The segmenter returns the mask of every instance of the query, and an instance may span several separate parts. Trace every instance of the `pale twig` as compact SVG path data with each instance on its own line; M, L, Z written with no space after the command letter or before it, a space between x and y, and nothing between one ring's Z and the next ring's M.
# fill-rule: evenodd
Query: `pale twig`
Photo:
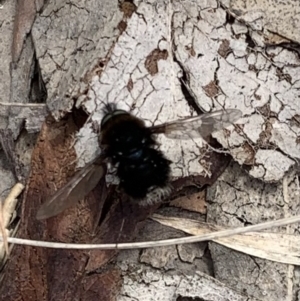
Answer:
M32 103L12 103L0 102L0 106L11 107L34 107L39 108L39 107L43 108L46 107L46 104Z
M7 242L11 243L24 245L38 247L42 247L60 249L80 249L84 250L89 249L103 249L101 250L110 249L130 249L145 248L167 246L181 244L198 242L212 240L224 237L232 236L237 234L264 230L276 227L284 226L290 224L300 222L300 215L290 217L273 221L266 222L254 225L232 229L223 230L201 235L172 239L155 241L141 242L131 243L127 243L97 244L74 244L53 242L41 241L32 240L9 237Z

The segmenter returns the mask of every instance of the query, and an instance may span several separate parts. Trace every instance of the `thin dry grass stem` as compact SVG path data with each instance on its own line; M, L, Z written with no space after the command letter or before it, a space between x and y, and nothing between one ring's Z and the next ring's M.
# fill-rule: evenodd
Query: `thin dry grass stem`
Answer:
M0 102L0 106L11 107L38 107L36 108L40 107L42 108L46 106L46 104L32 103L12 103Z
M293 300L294 283L293 281L294 269L295 269L294 265L289 264L287 268L287 284L286 282L287 288L287 292L286 301L290 301ZM289 214L290 203L290 199L288 191L288 176L286 175L283 179L282 183L283 193L283 197L285 205L284 206L285 215ZM292 228L288 226L286 230L287 234L292 234L293 232Z
M300 215L291 217L285 218L274 221L265 222L255 225L245 227L241 227L237 228L218 231L211 233L200 235L188 237L164 240L156 241L141 242L131 243L123 243L119 244L115 243L109 244L73 244L52 242L23 239L9 237L7 242L11 243L39 247L43 247L61 249L80 249L84 250L89 249L129 249L144 248L166 246L180 244L191 243L211 240L234 235L244 233L255 231L259 231L273 228L295 223L300 222ZM152 218L155 219L155 216Z
M6 226L4 224L4 219L3 202L4 201L0 200L0 229L2 236L2 244L4 247L5 253L9 256L8 240L8 236L6 230ZM0 246L0 250L1 248L3 246ZM4 257L4 254L3 255Z

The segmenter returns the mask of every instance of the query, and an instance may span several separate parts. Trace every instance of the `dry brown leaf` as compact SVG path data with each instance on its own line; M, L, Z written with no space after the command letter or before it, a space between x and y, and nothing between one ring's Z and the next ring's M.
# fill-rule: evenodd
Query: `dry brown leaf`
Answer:
M300 260L299 256L300 252L299 240L299 236L290 234L276 233L249 232L247 233L221 238L213 240L214 242L243 253L277 262L296 265L300 265ZM217 230L224 230L225 228L189 219L183 218L167 217L155 214L153 217L154 220L164 225L178 229L192 235L199 235L213 232Z
M9 194L6 198L3 204L3 213L4 225L6 228L9 224L11 220L12 215L14 211L18 200L17 199L19 195L20 195L24 188L24 185L20 183L17 183L12 189Z
M0 201L0 229L2 237L2 242L0 242L0 260L3 260L5 254L9 255L9 250L8 243L7 239L10 234L10 232L7 228L9 224L17 202L17 198L20 194L24 188L24 185L20 183L17 183L12 189L11 191L7 197L4 201L5 202Z
M187 196L183 196L176 199L171 202L170 205L177 207L179 207L187 210L192 211L198 212L202 214L206 214L206 208L207 208L206 204L205 195L206 195L205 191L201 191Z

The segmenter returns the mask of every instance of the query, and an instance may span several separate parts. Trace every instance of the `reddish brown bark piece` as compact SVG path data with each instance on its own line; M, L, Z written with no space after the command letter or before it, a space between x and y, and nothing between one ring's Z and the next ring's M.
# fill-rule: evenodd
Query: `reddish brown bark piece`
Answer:
M166 60L168 58L168 54L167 50L164 50L154 49L147 57L145 61L145 68L148 70L149 74L153 76L158 73L158 61L162 59L162 60Z
M83 282L83 292L86 292L81 297L80 301L88 301L111 300L115 300L117 296L119 287L121 286L120 279L120 271L111 267L108 271L104 271L100 274L94 274L85 278ZM98 297L101 296L101 299Z
M98 197L103 193L103 182L99 184L86 200L56 217L43 222L36 220L35 215L42 202L58 188L65 184L69 178L73 175L76 161L76 155L72 147L74 134L78 129L70 115L59 123L54 122L51 118L47 118L43 126L32 157L31 173L23 201L20 228L17 236L26 238L70 242L81 242L86 243L92 241L92 236L101 206L98 201ZM37 300L73 300L84 292L81 283L85 276L85 266L89 257L87 251L61 250L15 246L4 272L4 277L0 287L0 295L3 300Z

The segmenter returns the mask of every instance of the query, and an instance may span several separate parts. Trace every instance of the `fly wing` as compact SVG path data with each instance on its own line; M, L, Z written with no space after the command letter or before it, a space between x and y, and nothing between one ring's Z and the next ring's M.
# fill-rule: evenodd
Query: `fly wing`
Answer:
M237 109L228 109L226 110L221 110L210 113L206 113L199 116L186 118L184 119L171 122L152 127L150 129L153 134L158 134L163 133L166 137L174 139L185 139L200 138L205 138L215 132L227 127L242 117L242 112Z
M103 158L100 157L87 165L77 173L75 175L66 185L61 188L43 204L39 209L36 216L38 220L46 219L54 216L60 213L66 209L70 207L80 200L84 198L97 184L104 175L106 171L106 165L102 162Z

